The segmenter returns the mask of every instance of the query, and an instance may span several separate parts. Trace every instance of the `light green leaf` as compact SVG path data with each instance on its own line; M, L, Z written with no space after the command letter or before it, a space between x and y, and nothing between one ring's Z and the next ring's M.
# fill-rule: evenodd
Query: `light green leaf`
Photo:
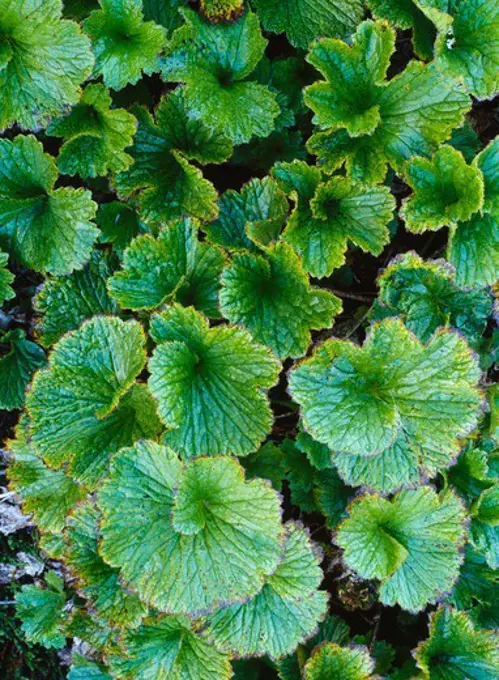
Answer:
M60 648L64 646L66 641L63 631L63 625L66 617L63 609L67 599L61 590L52 588L43 589L32 585L25 585L16 595L15 599L16 605L16 613L22 622L21 628L29 642L40 644L47 648Z
M484 204L483 208L484 212L497 216L499 212L499 136L492 140L482 152L477 155L474 161L474 165L481 171L484 179Z
M473 347L477 346L486 327L488 318L492 313L492 298L488 292L480 289L469 290L457 287L455 272L443 261L425 261L412 251L396 257L378 278L379 297L370 313L371 319L375 321L388 316L400 316L406 326L423 342L427 342L438 327L453 327L462 333Z
M68 276L61 277L47 278L34 300L34 307L39 316L35 328L37 338L44 347L49 347L57 341L67 332L78 328L83 321L95 315L115 315L119 308L109 295L106 288L106 282L115 269L113 258L102 251L94 251L88 264L81 270L74 271Z
M166 56L162 61L162 76L167 81L184 83L186 106L191 118L202 121L212 128L222 131L236 144L248 142L252 136L266 137L274 130L274 121L280 110L275 95L268 87L247 80L262 57L267 43L262 35L256 15L248 11L235 22L210 24L194 12L186 9L183 13L187 23L174 34Z
M85 31L92 40L94 53L96 58L93 77L102 76L105 85L115 90L120 90L128 84L135 84L142 76L142 71L149 75L158 70L159 64L158 58L165 42L165 32L163 28L151 21L144 22L142 0L99 0L101 9L92 12L84 24Z
M53 274L66 274L75 269L80 269L89 258L92 246L98 234L98 230L92 222L97 208L88 190L65 187L54 189L58 174L54 159L43 151L43 145L33 136L19 135L12 141L6 139L0 140L0 244L8 249L13 257L29 268Z
M461 286L482 286L495 284L499 276L499 222L498 215L484 214L483 216L475 215L467 222L462 222L450 230L447 252L447 258L456 270L456 283Z
M170 299L175 299L185 305L192 305L213 319L221 316L218 307L218 295L220 284L220 277L225 260L223 253L218 247L198 241L198 224L193 220L188 218L170 224L161 230L156 238L149 235L140 236L134 240L124 253L123 266L109 281L109 290L121 307L133 309L154 309Z
M13 298L15 294L10 284L14 282L14 275L7 269L7 265L9 257L7 253L0 251L0 305L3 305L4 302Z
M480 411L481 394L476 387L480 374L477 361L462 338L456 333L443 330L437 332L427 345L423 345L396 319L387 319L373 326L362 349L348 341L330 340L321 345L312 357L304 361L291 372L289 381L291 397L300 404L305 426L312 436L335 452L367 456L379 454L392 445L403 429L410 443L449 455L459 451L458 438L464 436L475 427Z
M415 233L421 233L427 230L433 231L460 221L466 221L483 206L484 188L482 172L474 165L468 166L461 153L450 146L443 145L431 160L420 157L411 158L406 167L406 181L414 192L403 204L399 215L405 220L407 229Z
M476 630L466 614L447 607L442 607L430 615L429 638L418 646L414 653L417 663L429 680L486 680L497 677L499 673L499 638L497 633L490 631Z
M164 312L153 316L151 322L151 334L154 341L160 343L149 362L150 373L149 386L158 403L160 417L169 429L164 437L164 442L185 457L222 454L245 455L257 449L269 432L272 424L272 415L265 392L277 381L280 364L264 346L253 342L248 332L238 327L222 325L210 329L206 319L192 308L185 308L175 305Z
M255 0L255 5L265 30L276 33L286 32L288 40L296 47L307 48L311 41L318 36L343 38L349 36L363 16L363 6L361 0L333 0L308 2L304 0Z
M369 8L377 18L382 18L387 20L394 26L401 29L412 29L412 39L415 51L418 56L425 60L430 60L433 55L434 44L436 37L436 30L430 19L425 15L414 0L368 0L367 4Z
M465 508L452 490L438 496L430 486L421 486L415 489L401 491L390 501L375 495L363 495L354 500L349 507L349 517L340 524L335 540L344 551L345 563L363 578L380 580L380 601L386 605L398 604L404 609L415 612L420 611L429 603L434 602L451 588L458 575L462 557L459 550L463 547L465 535Z
M48 135L65 138L57 159L60 172L73 176L78 174L83 178L107 175L109 171L118 172L127 168L133 160L124 150L132 144L136 128L136 121L133 115L122 109L110 109L112 101L106 88L101 84L91 84L86 87L79 102L66 117L53 121L46 130Z
M139 594L143 601L169 613L185 613L192 616L210 612L219 607L254 596L263 586L265 576L274 572L280 557L282 533L280 522L280 506L278 494L263 480L244 481L243 469L230 457L202 458L184 465L172 450L149 442L139 442L134 448L124 449L113 458L110 474L99 492L98 502L103 513L101 554L110 565L121 568L121 575Z
M282 558L274 573L266 578L264 587L254 598L242 604L236 604L216 612L207 619L206 635L222 650L237 657L269 655L273 660L288 654L316 631L318 621L326 614L328 597L324 591L317 591L323 577L320 565L321 553L316 550L301 526L289 522L286 526L287 533Z
M497 526L499 523L499 484L494 484L489 488L484 490L480 495L475 506L472 511L472 516L476 517L478 521L482 522L491 526Z
M23 408L26 388L34 372L46 363L45 354L40 346L26 339L26 332L20 329L14 329L0 336L0 344L10 347L8 352L0 357L0 408L10 411Z
M103 560L98 551L99 512L90 500L79 505L68 519L68 527L65 533L67 548L66 562L75 577L79 591L88 601L93 612L111 625L133 628L139 625L147 610L135 594L129 593L122 585L119 579L119 570L108 566Z
M232 257L231 264L223 271L220 301L222 315L234 324L241 324L249 329L255 339L269 346L280 359L302 356L306 351L311 341L311 330L319 330L332 327L334 317L342 311L341 301L330 292L311 286L298 257L287 243L279 243L274 247L270 247L264 255L236 254Z
M154 619L149 619L136 631L127 632L124 638L125 651L122 656L111 656L109 660L114 676L131 680L183 680L189 678L203 680L229 680L232 675L229 658L204 641L196 632L195 628L187 618L182 616L161 616Z
M331 172L345 163L348 174L353 180L366 183L383 182L388 164L401 173L405 161L414 155L429 155L463 122L463 118L470 105L469 98L454 80L444 77L434 64L426 65L413 61L400 74L386 82L385 76L394 45L394 33L384 21L365 21L358 28L351 48L342 42L323 39L313 44L308 60L323 74L326 80L314 84L305 89L305 102L315 113L315 121L324 132L318 132L311 137L308 144L309 151L317 156L326 172Z
M304 680L368 680L374 678L374 663L365 647L342 647L334 643L327 642L317 647L305 665L304 674Z
M145 221L164 221L188 215L206 220L214 218L218 211L215 204L217 194L212 184L203 178L201 171L186 159L192 159L202 163L221 163L230 156L232 149L230 142L220 133L210 131L202 121L194 121L187 118L182 91L178 90L162 98L156 111L156 123L146 109L137 107L132 110L139 122L134 145L127 150L134 159L134 163L125 171L117 175L115 182L119 195L123 197L137 196L141 215Z
M89 41L81 32L76 23L62 19L62 0L25 1L11 0L0 0L0 33L2 37L2 47L0 51L0 130L17 123L23 128L33 129L46 126L53 115L59 115L67 106L77 102L80 94L79 86L90 74L94 63Z
M262 179L254 178L244 185L240 192L229 190L222 195L218 202L220 214L213 222L207 224L204 228L210 241L231 250L246 250L258 252L257 245L268 245L277 238L284 223L288 209L288 205L285 194L281 191L277 183L270 176Z
M282 237L289 242L302 258L305 270L314 276L321 278L329 275L344 263L348 244L351 243L374 255L380 255L389 238L388 224L392 218L395 202L387 187L367 187L358 185L343 177L337 176L324 183L320 183L320 175L315 172L315 178L303 162L279 163L273 169L274 175L290 193L296 204Z

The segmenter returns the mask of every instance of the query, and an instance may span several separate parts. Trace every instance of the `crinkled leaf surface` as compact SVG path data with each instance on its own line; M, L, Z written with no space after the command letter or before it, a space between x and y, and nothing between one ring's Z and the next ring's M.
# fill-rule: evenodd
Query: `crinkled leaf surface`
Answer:
M13 298L15 294L10 284L14 281L14 276L7 268L8 258L9 260L8 254L0 251L0 305L3 305L4 302Z
M483 206L484 190L482 172L474 165L468 166L461 153L452 147L445 145L439 149L431 160L420 157L415 157L408 161L406 168L406 180L414 192L404 203L400 213L410 231L420 233L429 229L436 230L444 226L467 220Z
M306 664L304 670L304 680L368 680L375 677L373 673L374 669L374 663L365 647L342 647L335 643L327 642L317 647Z
M499 136L492 140L483 151L476 156L474 163L482 173L484 181L484 204L483 208L484 212L497 216L499 212Z
M94 177L112 172L118 172L127 168L133 160L124 150L132 144L136 128L136 121L133 115L123 109L110 109L112 101L106 88L101 84L91 84L86 87L79 102L66 117L53 121L46 130L48 135L65 138L56 161L61 172L73 176L77 174L83 178Z
M387 20L394 26L401 29L412 29L412 39L415 51L418 56L425 60L431 59L433 55L434 45L437 33L435 27L431 21L417 5L417 0L367 0L367 4L369 8L377 18L383 18Z
M0 33L2 37L2 46L0 50L0 97L2 104L0 111L0 129L12 126L16 122L23 128L33 129L44 126L49 122L52 116L60 114L66 106L77 102L80 94L80 85L90 74L93 64L93 57L89 41L81 32L77 24L61 18L63 5L61 0L26 0L0 0Z
M254 598L242 604L236 604L216 612L208 618L206 634L219 648L238 657L269 655L273 660L288 654L315 632L319 620L323 618L327 609L328 596L324 591L318 591L323 575L319 565L322 555L316 550L301 526L290 523L286 527L287 531L282 558L274 573L266 578L264 587Z
M295 208L283 233L283 238L290 243L301 257L306 271L319 278L329 275L344 263L349 242L374 255L379 255L389 240L388 224L392 218L395 202L387 187L367 187L358 185L343 177L334 177L322 183L319 170L299 160L292 163L278 163L273 170L273 174L295 201Z
M22 623L21 627L28 641L41 644L47 648L62 648L66 641L62 629L64 618L63 608L67 600L62 590L62 578L59 588L42 588L32 585L25 585L17 594L15 599L17 616L21 619Z
M149 442L140 442L133 448L122 450L112 461L110 475L103 485L98 497L103 514L101 554L108 563L121 569L121 575L139 594L142 600L167 613L184 613L193 616L254 596L263 586L265 576L274 572L280 557L282 535L279 498L268 482L261 480L244 481L243 469L230 457L202 458L183 464L172 450Z
M175 299L185 305L192 305L210 317L219 317L218 302L219 282L225 259L221 250L215 246L200 242L198 238L198 223L187 217L162 229L156 238L149 235L138 236L124 253L123 266L109 281L109 290L121 307L133 309L154 309L169 299Z
M418 647L415 653L418 665L430 680L484 680L499 676L499 639L497 633L475 629L471 621L464 612L458 612L451 608L442 607L431 615L430 622L429 638Z
M386 605L399 604L402 608L411 611L420 611L430 602L434 602L451 588L458 575L462 557L460 553L465 537L465 508L452 490L438 496L430 486L421 486L415 489L401 491L390 501L375 495L363 495L354 500L349 507L349 517L341 523L335 540L344 551L345 563L363 578L380 580L380 601Z
M348 174L353 180L369 183L381 182L384 178L388 164L398 171L402 171L404 162L414 155L428 155L460 125L470 104L469 98L455 81L442 75L433 64L425 65L412 60L404 71L389 81L385 80L389 60L394 48L394 32L384 21L366 21L359 25L351 47L340 41L321 39L312 46L308 59L327 79L316 83L305 89L305 102L315 112L315 121L324 132L318 132L309 139L308 150L318 156L326 171L330 172L345 163Z
M202 163L221 163L230 156L232 148L230 142L220 133L209 130L203 121L189 119L185 110L184 97L180 90L162 98L158 107L155 121L145 108L133 108L134 113L139 122L134 145L127 150L134 159L134 163L125 171L117 175L115 182L119 194L124 197L137 196L141 216L147 221L163 221L189 215L207 220L216 216L218 212L215 203L217 195L213 185L203 178L201 171L186 159L192 159Z
M425 261L414 252L409 252L394 259L378 278L379 296L371 312L371 319L375 320L390 316L400 316L406 326L423 342L427 342L438 327L450 326L462 332L472 346L477 346L485 329L488 319L492 312L492 298L487 291L478 289L462 289L455 284L455 272L443 261Z
M92 661L90 661L84 657L77 655L73 655L72 662L68 675L68 680L111 680L111 676L107 673L102 665Z
M289 41L296 47L307 48L311 41L318 36L343 38L351 34L364 13L361 0L311 0L255 0L255 5L265 30L277 33L286 32Z
M257 449L271 429L272 417L266 393L277 379L281 365L265 347L252 341L250 334L240 327L222 325L210 328L206 319L192 308L185 308L175 305L151 319L151 336L158 345L149 362L150 373L149 388L157 400L160 417L169 429L163 441L185 457L222 454L245 455Z
M209 680L228 680L232 675L229 658L218 651L199 636L188 619L182 616L162 616L155 619L149 619L136 631L131 631L126 634L124 641L126 652L121 656L111 656L110 663L112 670L121 678L137 680L183 680L187 678Z
M33 136L18 135L13 141L5 139L0 140L0 244L8 249L12 256L29 268L53 274L66 274L75 269L80 269L90 257L91 248L98 235L98 230L92 222L98 206L92 201L90 191L65 187L54 189L58 174L54 158L44 153L42 144Z
M44 351L40 346L26 339L26 332L20 329L14 329L0 336L0 344L10 347L8 353L0 357L0 409L10 410L21 409L24 404L26 388L34 372L45 364L46 360Z
M119 307L107 292L106 283L115 268L113 258L101 251L94 251L88 264L81 270L74 271L68 276L47 278L34 300L35 309L39 315L36 327L37 338L44 347L49 347L57 341L67 332L76 329L84 320L96 315L113 315L117 313Z
M256 340L269 346L280 359L302 356L311 342L311 329L318 330L331 327L335 316L341 312L341 301L330 292L311 286L298 257L288 244L281 243L269 248L264 255L234 254L230 264L223 272L220 300L222 315L233 323L242 325L249 329Z
M475 426L480 410L481 395L476 387L480 374L477 361L462 338L456 333L443 330L436 333L427 345L422 345L398 319L387 319L373 326L363 348L346 341L330 340L321 345L312 357L304 361L290 373L290 394L300 405L305 426L312 436L335 452L369 456L379 454L393 444L402 430L414 444L447 454L460 450L458 440Z
M267 86L247 80L262 57L267 42L262 36L257 16L248 11L235 22L228 23L210 24L191 10L183 10L187 23L174 34L166 55L162 61L162 75L165 80L184 83L187 110L192 118L201 120L210 127L221 130L236 144L248 142L252 136L266 137L273 131L274 121L280 110L275 95Z
M84 24L85 31L91 39L96 60L93 75L95 77L102 76L106 86L118 91L130 83L135 84L141 77L143 72L150 74L158 70L158 58L165 41L165 32L163 28L152 21L144 22L142 0L99 0L101 9L92 12Z

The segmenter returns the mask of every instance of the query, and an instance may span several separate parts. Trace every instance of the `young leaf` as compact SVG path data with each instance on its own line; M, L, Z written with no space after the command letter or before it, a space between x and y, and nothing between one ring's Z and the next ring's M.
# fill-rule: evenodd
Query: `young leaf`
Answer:
M363 15L363 6L361 0L327 0L327 2L300 0L255 0L256 9L266 31L277 33L285 32L292 45L306 49L312 40L318 36L345 38L351 34Z
M499 575L497 571L489 566L484 558L467 545L465 555L465 559L461 568L459 578L448 601L458 609L466 611L474 623L481 628L499 628Z
M149 363L150 373L149 388L157 400L160 417L169 429L164 436L164 441L185 457L222 454L245 455L257 449L271 429L272 415L265 392L276 382L281 365L264 346L253 342L248 332L238 327L221 325L210 329L207 320L193 309L175 305L164 312L153 316L151 322L151 337L159 345L154 351Z
M103 560L98 551L98 534L99 512L90 500L79 505L68 520L68 527L65 533L67 545L67 563L77 580L79 591L89 602L92 609L98 616L112 625L122 626L126 628L133 628L139 625L147 610L135 594L128 593L123 587L119 580L119 571L107 565Z
M342 311L341 301L330 292L311 286L298 257L287 243L279 243L274 247L270 247L264 255L234 254L230 265L222 272L220 302L222 314L232 323L241 324L250 330L255 340L267 344L280 359L303 356L311 341L310 330L319 330L332 327L334 317Z
M26 332L20 329L14 329L0 336L0 344L9 346L9 352L0 357L0 409L11 410L20 409L24 406L25 392L26 388L34 372L46 363L45 354L40 346L26 339Z
M269 484L261 480L244 481L243 470L233 458L225 457L196 459L184 466L173 451L150 442L138 442L134 448L124 449L115 456L111 464L111 472L99 492L98 502L103 513L101 554L110 565L121 569L121 575L139 594L143 601L166 613L183 613L194 616L210 612L218 607L242 601L261 590L265 576L274 572L280 557L282 535L279 497Z
M416 54L421 58L425 60L430 60L433 56L434 44L437 33L435 27L432 22L424 13L417 4L417 0L367 0L367 5L376 17L385 19L394 26L401 29L412 29L412 40Z
M414 155L429 155L450 135L453 128L460 125L470 104L469 98L454 80L444 77L433 64L427 65L412 61L403 72L386 82L386 73L394 46L394 32L384 21L366 21L359 25L351 47L340 41L322 39L313 44L308 59L327 79L316 83L305 89L305 102L315 113L315 121L324 132L318 132L309 139L308 150L319 157L319 161L327 172L331 172L345 163L348 174L353 180L368 183L383 182L388 164L400 172L405 161Z
M313 437L336 452L367 456L379 454L392 445L402 430L415 445L448 455L459 450L458 438L467 434L476 424L480 411L481 395L476 385L480 376L477 360L457 333L442 330L437 332L427 345L422 345L398 319L387 319L373 326L363 348L346 341L330 340L321 345L312 357L304 361L290 373L290 394L301 406L304 425Z
M142 76L142 71L149 75L158 70L159 64L158 58L165 41L165 30L152 21L144 22L142 0L99 0L101 9L92 12L84 24L84 29L92 40L95 57L94 77L102 76L105 85L115 90L120 90L128 84L135 84Z
M156 238L149 235L138 236L124 252L123 268L114 274L108 284L110 292L123 308L138 309L155 309L169 299L175 299L185 305L192 305L210 317L215 318L219 317L218 302L219 281L225 260L223 253L218 247L198 241L198 224L193 220L188 218L170 224L161 230Z
M110 109L112 101L106 88L101 84L91 84L86 87L79 102L65 118L57 119L50 124L46 131L48 135L65 138L57 159L60 172L72 176L79 174L83 179L121 171L127 168L133 160L124 150L132 144L136 128L136 121L133 115L122 109Z
M278 491L281 489L283 479L285 475L284 457L281 448L269 441L253 453L241 458L240 463L245 469L245 475L247 479L260 478L269 480L274 488Z
M42 144L33 136L19 135L12 141L6 139L0 140L0 244L6 245L12 256L31 269L58 275L68 273L75 269L80 269L89 258L92 246L98 235L98 230L92 222L97 208L88 191L66 187L54 189L58 174L54 158L44 153Z
M162 76L166 81L184 83L186 106L191 118L202 121L209 127L223 131L236 144L248 142L252 136L266 137L274 130L274 121L280 110L275 95L268 87L247 80L262 57L267 43L262 36L257 16L248 11L236 21L231 23L209 24L190 9L182 11L187 23L174 34L166 55L162 60Z
M304 680L374 680L374 663L366 648L360 646L352 647L342 647L335 643L327 642L317 647L307 662L304 669Z
M408 230L417 233L428 230L434 230L468 219L483 206L484 189L482 174L476 165L468 166L460 152L450 146L443 145L432 159L416 157L408 161L406 168L406 181L415 193L405 200L399 215L404 219Z
M363 578L380 580L380 601L386 605L398 604L404 609L415 612L420 611L430 602L434 602L451 588L458 575L462 557L460 553L465 537L465 508L452 490L438 496L431 487L421 486L415 489L401 491L390 501L375 495L358 496L349 506L349 517L340 524L335 540L344 551L345 563Z
M285 194L281 191L276 181L269 176L262 179L253 178L238 192L231 190L226 191L221 197L218 202L220 213L214 221L207 224L204 228L210 241L230 250L245 250L258 252L257 244L266 246L277 238L284 223L288 209L288 205Z
M418 646L415 652L417 663L429 680L471 680L484 680L499 676L499 638L497 633L491 631L475 630L472 623L466 614L445 606L430 615L429 638Z
M322 555L316 551L306 532L300 525L289 523L286 527L286 535L282 558L274 573L266 578L262 590L253 598L246 602L218 610L208 618L205 633L217 647L233 656L240 657L269 655L273 660L288 654L316 631L318 621L326 614L328 597L326 593L317 590L324 576L319 565Z
M21 627L28 641L40 644L47 648L54 648L59 649L65 645L66 640L62 630L65 616L63 610L66 602L66 598L61 588L41 588L31 585L24 585L15 598L17 615L22 621Z
M0 99L2 103L0 110L0 130L17 123L23 128L35 129L47 125L52 116L61 114L67 106L77 102L80 94L79 86L90 74L94 63L89 40L81 34L78 24L61 19L63 5L61 0L44 0L40 2L18 2L14 0L0 0L0 33L3 37L0 58Z
M156 123L146 109L137 107L133 109L138 125L134 146L128 150L135 161L127 170L117 175L115 181L118 192L124 198L137 194L141 216L147 221L166 221L188 215L208 220L215 217L218 211L215 204L216 192L212 184L204 179L200 170L189 163L188 159L195 160L202 164L223 162L230 156L232 149L230 142L220 133L209 130L203 121L194 121L187 118L182 90L178 90L162 98L156 111Z
M272 171L285 191L290 194L296 204L282 237L301 255L306 271L319 278L328 276L345 262L347 247L349 242L374 255L379 255L389 240L388 224L392 218L395 202L387 187L368 187L357 185L344 177L336 176L322 183L320 171L298 160L291 163L278 163Z
M124 637L124 646L125 650L121 656L113 655L108 659L114 676L130 680L176 680L189 678L203 680L229 680L232 676L230 660L227 656L219 652L205 641L196 633L194 625L184 616L167 616L147 619L137 631L128 631Z
M461 332L467 339L471 346L477 346L486 327L488 319L492 313L492 298L488 292L480 289L464 289L457 286L455 272L443 261L424 261L414 252L409 252L395 258L378 278L379 297L371 311L371 320L375 321L390 316L400 316L406 326L423 342L427 342L438 328L449 326Z
M7 253L5 253L0 250L0 305L3 305L4 302L13 298L15 294L10 284L14 281L14 275L7 269L7 265L9 257Z
M96 315L113 315L117 313L119 307L109 295L106 288L106 282L115 269L113 258L102 251L94 251L88 264L81 270L75 270L69 276L49 278L45 281L35 298L34 303L35 310L39 315L35 329L38 341L45 347L49 347L59 340L66 332L77 329L84 320Z

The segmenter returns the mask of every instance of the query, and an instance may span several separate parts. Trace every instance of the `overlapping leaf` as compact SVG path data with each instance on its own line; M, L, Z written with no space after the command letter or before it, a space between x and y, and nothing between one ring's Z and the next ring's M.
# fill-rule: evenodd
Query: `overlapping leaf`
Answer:
M0 305L3 305L4 302L13 298L15 294L10 284L14 281L14 276L7 268L8 259L8 254L0 251Z
M34 372L45 364L45 354L40 346L26 338L26 333L20 329L15 329L0 335L0 344L9 347L8 352L0 357L0 409L10 410L21 409L24 404L26 388Z
M383 18L387 20L394 26L401 29L412 29L412 39L415 52L423 59L428 60L432 58L436 36L436 29L432 22L424 13L417 4L417 0L368 0L367 4L369 8L377 18Z
M304 680L368 680L373 678L374 664L366 648L362 647L342 647L337 644L328 642L316 648L304 668Z
M66 603L62 579L51 572L52 576L51 583L54 587L42 588L32 585L25 585L16 596L16 613L22 621L21 627L29 641L43 645L48 648L62 648L66 641L63 631L64 616L63 609Z

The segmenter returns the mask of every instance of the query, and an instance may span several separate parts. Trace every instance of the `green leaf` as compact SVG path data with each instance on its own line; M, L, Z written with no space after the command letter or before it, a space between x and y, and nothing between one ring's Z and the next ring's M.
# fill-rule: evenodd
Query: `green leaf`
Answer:
M332 454L328 447L316 441L305 431L302 431L297 434L295 442L299 450L305 453L311 465L320 471L332 467Z
M109 289L112 295L123 308L138 309L154 309L171 299L175 299L185 305L192 305L210 317L215 318L219 317L218 302L219 282L225 259L221 250L215 246L199 242L198 237L198 224L193 220L188 218L170 224L161 230L156 238L146 235L137 237L124 253L123 266L109 281Z
M444 330L438 331L427 345L422 345L398 319L387 319L373 326L363 348L346 341L330 340L321 345L312 357L304 361L291 372L289 381L291 397L300 404L304 425L312 436L335 452L367 456L379 454L392 445L402 430L414 445L450 455L459 451L458 438L464 436L475 427L480 411L481 394L476 387L480 374L477 361L462 338L456 333Z
M499 8L495 0L469 0L465 2L459 1L444 4L446 13L433 8L428 13L440 29L435 45L435 60L438 67L447 78L455 78L463 83L467 91L479 99L488 99L494 97L499 89ZM418 3L425 9L426 1L422 0Z
M88 264L81 270L73 271L69 276L49 278L43 284L34 301L34 307L39 316L35 328L37 338L44 347L49 347L56 342L67 332L78 328L83 321L95 315L113 315L117 313L119 307L109 295L106 288L106 282L115 269L113 258L102 251L94 251Z
M0 305L3 305L4 302L16 296L10 284L14 282L14 275L7 269L7 265L9 257L7 253L0 251Z
M111 656L109 660L113 675L125 679L138 680L183 680L187 678L209 680L229 680L232 675L229 658L204 641L196 632L194 627L185 616L160 616L155 619L149 619L136 631L128 631L124 637L124 644L126 651L122 656Z
M363 578L380 580L380 601L386 605L398 604L404 609L415 612L420 611L429 603L435 602L439 597L451 588L458 575L462 557L460 550L464 544L465 530L465 509L456 495L450 490L439 497L430 486L421 486L416 489L403 490L390 501L375 495L358 496L349 506L349 517L340 524L335 540L344 551L345 563Z
M149 233L145 224L141 222L135 210L127 204L116 201L112 202L100 205L96 217L96 221L101 231L99 238L100 243L110 243L118 256L122 259L124 251L130 244L135 237L142 233Z
M496 216L499 214L499 172L498 168L499 162L499 136L492 140L483 151L477 155L474 161L474 165L481 171L484 179L484 202L483 211Z
M139 122L134 145L127 150L134 159L134 163L125 171L117 175L115 181L119 195L123 197L137 196L141 217L146 221L165 221L185 216L193 216L206 220L214 218L218 211L215 204L217 194L212 184L204 179L200 170L187 161L192 158L202 164L223 162L230 156L232 149L230 142L220 133L209 130L203 121L194 121L187 118L182 90L178 90L162 98L156 111L156 123L146 109L137 107L132 110Z
M249 254L234 254L229 266L224 269L221 281L220 303L223 316L235 324L241 324L249 329L255 339L269 346L280 359L303 356L311 341L311 330L319 330L332 327L334 317L342 311L341 301L330 292L311 286L298 257L287 243L279 243L274 247L270 247L263 256Z
M273 659L279 658L291 652L315 632L318 621L326 614L328 597L324 591L317 591L323 577L320 565L321 553L316 551L306 532L300 525L290 523L286 525L287 534L281 560L274 573L266 578L264 587L254 598L241 604L236 604L216 612L207 619L206 635L217 647L233 656L239 657L268 655Z
M291 503L299 508L302 512L310 513L319 511L314 493L314 487L317 477L316 470L307 457L298 447L294 441L287 439L281 443L281 449L284 454L284 465L286 474L286 478L289 485L291 497Z
M482 491L472 511L472 515L482 522L492 526L497 526L499 523L499 484L496 483L489 488Z
M429 638L418 646L414 654L418 665L430 680L484 680L499 676L499 638L496 632L476 630L467 615L463 612L459 612L447 607L442 607L430 615Z
M110 172L118 172L127 168L134 159L123 151L132 144L136 128L136 119L124 109L110 109L112 100L106 88L101 84L91 84L86 87L79 102L66 117L53 121L47 129L47 135L65 138L57 159L60 172L73 176L77 174L84 178L106 175Z
M103 665L86 659L86 658L79 655L72 655L72 663L68 675L68 680L111 680L111 676L106 671Z
M374 678L374 663L365 647L342 647L334 643L324 643L316 648L304 668L304 680L368 680Z
M67 599L62 591L51 588L44 589L31 585L25 585L16 595L15 599L16 605L16 614L22 621L21 627L28 641L40 644L47 648L62 648L67 641L62 631L65 618L64 607Z
M80 594L87 599L92 610L100 618L112 625L133 628L139 625L142 618L146 613L146 608L140 602L137 595L128 593L119 581L119 570L108 566L103 560L98 551L99 525L99 513L91 500L79 505L69 518L65 536L68 548L66 561L75 577Z
M144 22L142 0L99 0L101 9L92 12L84 24L84 29L91 39L96 60L93 74L94 78L102 76L105 85L115 90L120 90L128 84L136 84L144 72L149 75L159 69L159 55L165 43L165 30L152 21Z
M113 459L110 474L99 491L98 502L103 513L101 554L110 565L121 568L121 575L139 594L142 600L162 611L195 616L253 596L262 588L265 575L273 573L280 558L282 532L280 522L280 506L278 494L263 480L244 481L243 470L233 458L225 457L196 459L184 465L172 450L149 442L140 442L133 448L121 450Z
M255 5L259 16L266 31L277 33L285 32L292 45L302 48L307 48L311 41L318 36L335 38L339 37L343 38L349 36L363 16L363 6L361 0L332 0L322 3L318 0L311 2L304 0L255 0Z
M497 571L489 566L484 558L473 550L471 546L467 546L464 560L458 580L453 590L449 600L457 609L466 611L477 626L481 628L499 628L499 575Z
M162 76L166 81L184 83L186 106L191 118L202 121L211 128L221 130L236 144L248 142L252 136L266 137L274 130L274 121L280 110L275 95L268 87L247 80L262 57L267 43L262 35L256 15L248 11L236 21L229 23L209 24L190 9L182 11L187 23L174 34L166 55L162 61Z
M408 252L395 258L378 278L379 297L371 311L371 319L375 321L388 316L400 316L406 326L423 342L427 342L438 328L450 326L461 332L467 339L471 346L477 347L485 330L488 318L492 313L492 298L488 292L480 289L464 289L457 286L455 272L443 261L425 261L414 252Z
M406 168L406 180L414 193L404 202L399 215L405 220L408 231L419 233L429 230L433 231L460 221L466 221L483 206L484 189L482 174L475 165L469 166L460 152L450 146L444 145L436 153L432 160L416 156L408 161Z
M274 488L278 491L280 491L285 473L284 458L281 448L269 441L262 446L256 451L241 459L240 462L245 469L245 475L247 479L260 478L269 480Z
M450 145L462 153L467 163L471 163L479 152L481 148L481 140L467 119L462 126L453 130L451 137L448 141Z
M77 102L80 94L79 85L90 75L93 64L93 57L88 39L82 35L76 23L62 19L62 0L25 1L0 0L0 33L2 37L2 46L0 50L0 97L2 104L0 111L0 130L16 123L22 127L31 129L43 127L49 123L52 116L61 114L67 106Z
M10 347L7 353L0 357L0 408L10 411L23 408L26 388L34 372L45 364L45 354L40 346L26 339L26 332L18 328L0 335L0 344Z
M280 189L277 183L269 176L262 179L254 178L244 185L240 192L229 190L222 195L218 202L220 214L214 221L207 224L204 228L210 241L231 250L246 250L258 252L257 245L268 245L277 238L284 223L288 209L288 203L285 195Z
M366 183L377 183L384 180L388 164L401 173L405 161L414 155L430 155L463 121L463 117L470 105L469 98L455 81L442 75L433 64L426 65L413 61L396 77L386 82L386 72L394 46L394 33L384 21L366 21L359 25L351 48L339 41L323 39L313 44L308 59L327 79L305 88L305 102L315 113L315 121L324 132L319 132L310 137L308 150L319 157L319 162L328 173L346 163L347 174L354 180Z
M92 246L98 234L98 230L92 222L97 208L88 190L65 187L54 189L58 174L54 159L43 151L43 146L35 137L18 135L12 142L6 139L0 140L0 243L9 250L12 256L31 269L52 274L66 274L75 269L80 269L89 258Z
M241 328L222 325L210 329L206 319L192 308L183 308L176 305L151 318L151 336L159 345L154 351L149 363L150 374L149 388L157 400L160 417L169 429L164 437L164 442L185 457L222 454L245 455L257 449L269 432L272 424L272 415L265 392L276 382L281 365L264 346L253 342L248 332Z
M491 285L497 281L499 274L499 215L484 214L483 216L475 215L469 221L460 223L450 231L447 253L447 258L456 270L456 283L461 286L480 286Z
M183 19L178 9L187 5L187 0L143 0L143 10L145 19L149 21L151 20L161 25L166 29L168 38L176 27L182 23Z
M320 174L315 167L312 172L301 160L291 163L277 163L272 172L295 202L295 206L282 237L301 255L306 272L320 278L328 276L345 262L349 242L374 255L380 255L390 236L387 226L392 218L395 202L387 187L368 187L357 185L344 177L336 176L326 182L320 183Z
M430 19L425 15L414 0L368 0L367 4L369 8L377 18L382 18L387 20L394 26L401 29L412 29L412 39L415 51L418 56L425 60L430 60L433 56L434 43L436 38L436 30Z

